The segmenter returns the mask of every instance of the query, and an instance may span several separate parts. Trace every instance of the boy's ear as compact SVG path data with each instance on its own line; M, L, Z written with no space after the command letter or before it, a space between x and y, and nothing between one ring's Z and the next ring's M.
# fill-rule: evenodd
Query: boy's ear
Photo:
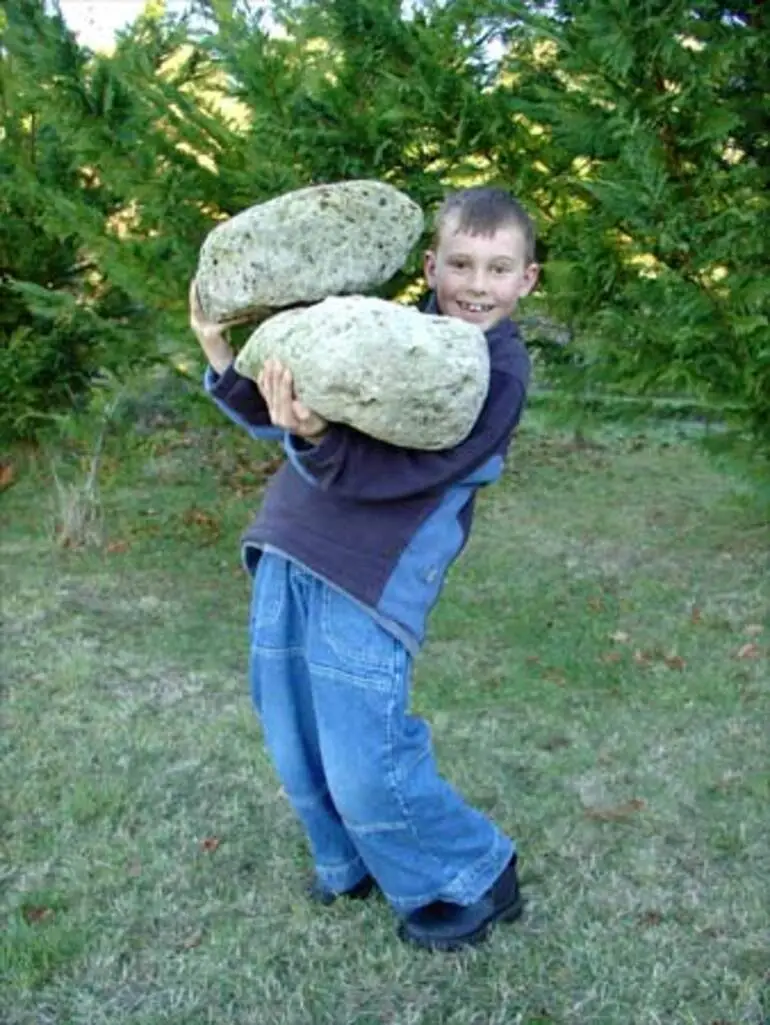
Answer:
M424 274L429 288L434 290L436 281L436 258L434 250L429 250L425 252L424 261Z
M523 287L521 293L521 297L528 296L535 287L539 278L540 270L540 265L533 262L527 266L524 272L523 279Z

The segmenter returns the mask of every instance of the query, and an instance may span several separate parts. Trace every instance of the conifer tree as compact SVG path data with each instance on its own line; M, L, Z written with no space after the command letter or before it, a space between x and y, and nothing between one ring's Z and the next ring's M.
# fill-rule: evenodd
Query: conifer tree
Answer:
M549 215L547 285L551 308L575 327L583 355L581 382L610 382L633 392L648 390L684 392L735 410L737 422L749 426L770 445L770 328L768 160L770 149L770 29L764 4L674 0L558 0L526 15L529 30L512 45L505 69L512 78L510 106L537 128L541 139L539 205Z
M78 50L58 19L45 19L41 2L26 0L9 4L0 15L0 227L0 437L32 437L43 423L60 410L71 408L74 400L104 367L115 361L105 343L121 336L119 321L128 311L124 295L96 283L97 267L90 254L82 250L78 233L51 223L48 207L53 198L62 195L88 215L95 203L77 159L66 144L63 133L29 88L23 60L14 44L20 41L27 45L41 29L40 50L48 64L48 87L60 80L65 67L73 77L79 73Z
M0 227L5 282L13 278L16 307L5 303L4 339L47 308L48 323L60 323L64 307L123 335L98 351L118 363L159 356L166 337L183 333L186 289L202 239L216 220L303 184L359 177L382 178L404 189L430 212L447 187L479 182L502 183L515 191L537 219L546 266L544 295L551 310L574 330L580 382L636 391L686 392L729 408L770 445L770 349L768 317L768 173L770 34L762 3L670 0L426 0L405 7L396 0L277 0L270 8L244 0L196 0L205 21L168 16L158 3L119 37L113 54L92 54L77 46L59 18L44 15L43 0L6 0L2 48L4 221ZM46 251L21 266L17 236L33 223L36 245ZM418 257L383 292L392 296L419 279ZM46 260L70 269L52 273Z
M0 432L10 436L33 433L40 422L59 409L71 407L76 396L104 369L116 373L165 357L164 339L178 329L183 294L201 238L231 201L231 191L216 172L218 151L232 153L232 130L193 93L201 76L202 55L188 43L184 24L152 10L121 36L113 54L93 54L78 45L57 11L46 12L43 0L10 0L4 9L3 40L0 55L3 91L2 198L4 216L0 224L4 310L0 331L3 411Z

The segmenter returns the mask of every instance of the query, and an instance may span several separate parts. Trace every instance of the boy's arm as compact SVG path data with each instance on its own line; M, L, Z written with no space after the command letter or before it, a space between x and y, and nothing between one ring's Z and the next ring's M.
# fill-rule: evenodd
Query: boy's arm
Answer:
M242 427L253 437L265 440L281 440L284 434L282 429L272 424L269 411L261 392L254 382L237 373L232 362L219 374L211 365L207 368L204 378L204 388L224 414L235 423Z
M234 353L225 336L226 325L215 324L207 319L200 304L195 279L190 284L189 299L190 325L209 363L204 378L204 388L228 418L244 428L253 437L275 440L282 438L283 432L272 425L269 412L260 392L254 383L238 374L233 365Z
M493 455L502 455L523 411L529 367L523 365L513 373L493 370L486 402L470 435L456 447L441 451L429 451L401 448L374 439L350 427L331 424L318 444L309 445L300 438L290 435L286 439L287 454L298 471L317 486L353 500L377 502L401 500L423 493L444 488L469 477L484 466Z

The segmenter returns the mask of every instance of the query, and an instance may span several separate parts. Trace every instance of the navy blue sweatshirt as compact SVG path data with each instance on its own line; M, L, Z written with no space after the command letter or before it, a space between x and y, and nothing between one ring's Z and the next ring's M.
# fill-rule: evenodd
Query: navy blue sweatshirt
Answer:
M483 409L470 435L456 447L441 451L408 450L372 438L348 426L331 424L320 443L314 447L272 425L265 403L256 385L229 366L220 377L209 366L205 380L206 390L229 417L255 437L282 440L288 459L269 482L259 514L242 539L244 564L252 574L263 551L279 552L354 599L415 654L424 639L428 615L437 600L448 569L464 547L470 531L476 490L499 479L511 438L523 410L531 363L514 322L505 319L487 332L491 365L490 386Z

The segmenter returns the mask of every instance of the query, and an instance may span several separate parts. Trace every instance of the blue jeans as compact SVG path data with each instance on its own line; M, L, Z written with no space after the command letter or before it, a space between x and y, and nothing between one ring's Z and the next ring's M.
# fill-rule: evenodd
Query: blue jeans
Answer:
M264 738L288 799L307 832L318 878L335 893L353 887L367 872L373 875L393 909L401 915L438 899L460 904L472 904L494 883L512 856L514 845L490 820L467 804L436 770L427 723L407 712L412 660L406 649L357 604L304 569L275 554L264 553L256 571L250 617L250 683Z

